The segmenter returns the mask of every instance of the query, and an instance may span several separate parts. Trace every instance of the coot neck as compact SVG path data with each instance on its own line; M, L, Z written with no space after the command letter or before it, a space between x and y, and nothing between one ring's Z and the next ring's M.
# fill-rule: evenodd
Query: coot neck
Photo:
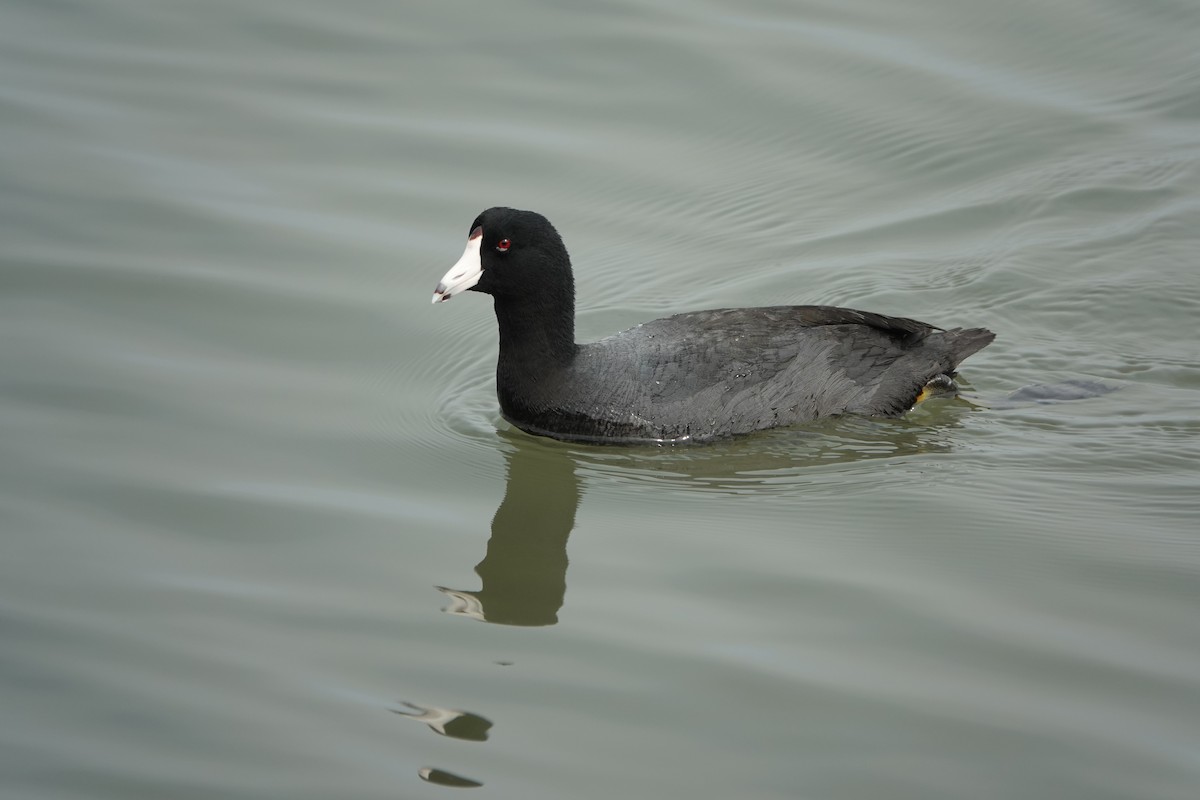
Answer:
M565 296L549 297L541 294L495 297L495 309L499 331L499 361L501 370L511 369L526 374L568 365L577 353L574 338L574 305L573 292Z

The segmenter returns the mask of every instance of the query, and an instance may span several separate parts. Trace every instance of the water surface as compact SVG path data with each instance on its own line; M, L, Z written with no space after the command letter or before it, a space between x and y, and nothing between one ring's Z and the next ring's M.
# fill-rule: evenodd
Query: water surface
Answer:
M1195 325L1200 313L1200 12L1189 2L782 2L498 3L10 1L0 13L0 451L0 796L19 798L436 798L451 790L504 798L1195 798L1200 782L1200 366ZM435 308L428 299L481 209L498 203L543 211L562 232L576 265L582 340L674 312L721 306L823 302L997 331L998 341L966 364L964 400L926 404L902 421L843 419L691 449L599 448L533 439L500 420L492 388L496 332L488 298L471 294Z

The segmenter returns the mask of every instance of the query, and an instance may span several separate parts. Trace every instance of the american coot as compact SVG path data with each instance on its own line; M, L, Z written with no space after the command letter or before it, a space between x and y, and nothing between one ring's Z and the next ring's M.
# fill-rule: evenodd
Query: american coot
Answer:
M493 295L500 336L496 389L504 418L527 432L567 440L595 442L698 442L847 413L893 417L902 415L930 394L954 391L953 372L960 362L993 341L995 334L983 328L945 330L918 321L828 306L792 306L722 309L686 313L651 321L587 345L574 341L574 284L569 255L551 223L538 213L499 207L482 212L472 224L464 254L435 287L434 304L469 289Z

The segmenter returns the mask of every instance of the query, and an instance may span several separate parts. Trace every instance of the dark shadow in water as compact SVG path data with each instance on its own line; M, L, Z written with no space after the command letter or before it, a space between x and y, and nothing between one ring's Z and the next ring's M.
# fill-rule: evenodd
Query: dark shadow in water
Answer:
M429 728L440 735L464 741L477 742L487 741L493 722L479 715L454 709L421 706L408 702L403 702L404 709L395 708L390 710L394 713L404 717L425 723ZM468 778L434 767L423 767L418 771L419 777L428 782L450 787L462 788L483 786L482 782Z
M580 493L574 462L566 448L553 442L522 441L514 436L505 453L507 464L507 485L505 495L491 523L491 534L485 557L474 568L483 583L479 591L464 591L437 587L453 600L447 611L494 623L522 626L554 625L566 591L567 540L574 526Z
M573 447L572 455L585 484L601 474L640 485L655 484L672 490L743 494L749 492L804 493L831 474L830 470L875 460L921 456L952 451L963 417L977 408L961 398L931 400L900 420L849 416L822 420L801 426L770 430L704 445L665 447Z
M569 444L502 429L498 434L506 462L507 480L505 495L492 520L486 555L475 567L483 586L475 591L437 588L452 599L447 611L486 622L519 626L553 626L565 601L568 541L582 496L580 474L600 480L613 476L636 483L637 490L756 491L805 488L811 475L825 473L830 465L951 450L961 408L930 403L931 410L908 420L831 419L800 429L772 431L711 445L686 447L611 447ZM423 722L440 735L467 741L486 741L492 721L468 712L404 703L405 709L391 709L394 713ZM418 773L424 781L450 787L476 787L480 782L427 766Z
M407 709L391 709L393 713L425 723L430 729L443 736L468 741L486 741L493 722L479 715L459 710L434 707L424 707L408 702L402 702Z
M418 774L424 781L444 786L456 788L471 788L483 786L481 782L451 773L447 771L432 767L424 767L419 770Z
M899 421L844 417L794 429L771 431L707 445L667 447L579 445L535 437L516 430L498 432L507 465L507 491L492 521L486 556L474 567L483 584L477 591L437 587L452 600L445 611L487 622L518 626L546 626L555 624L566 595L567 546L582 495L579 475L614 475L637 484L639 492L658 485L665 489L713 492L784 491L802 489L810 477L835 464L949 451L965 404L933 401L924 405L933 409Z

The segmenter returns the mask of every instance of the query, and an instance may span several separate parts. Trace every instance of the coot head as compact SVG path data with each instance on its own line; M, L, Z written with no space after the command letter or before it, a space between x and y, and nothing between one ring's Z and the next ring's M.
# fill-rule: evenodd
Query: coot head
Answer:
M499 301L541 298L541 302L566 303L573 307L574 291L569 256L559 234L546 218L534 212L496 206L483 212L470 225L467 244L462 256L437 285L432 299L433 303L442 302L468 289L493 295Z

